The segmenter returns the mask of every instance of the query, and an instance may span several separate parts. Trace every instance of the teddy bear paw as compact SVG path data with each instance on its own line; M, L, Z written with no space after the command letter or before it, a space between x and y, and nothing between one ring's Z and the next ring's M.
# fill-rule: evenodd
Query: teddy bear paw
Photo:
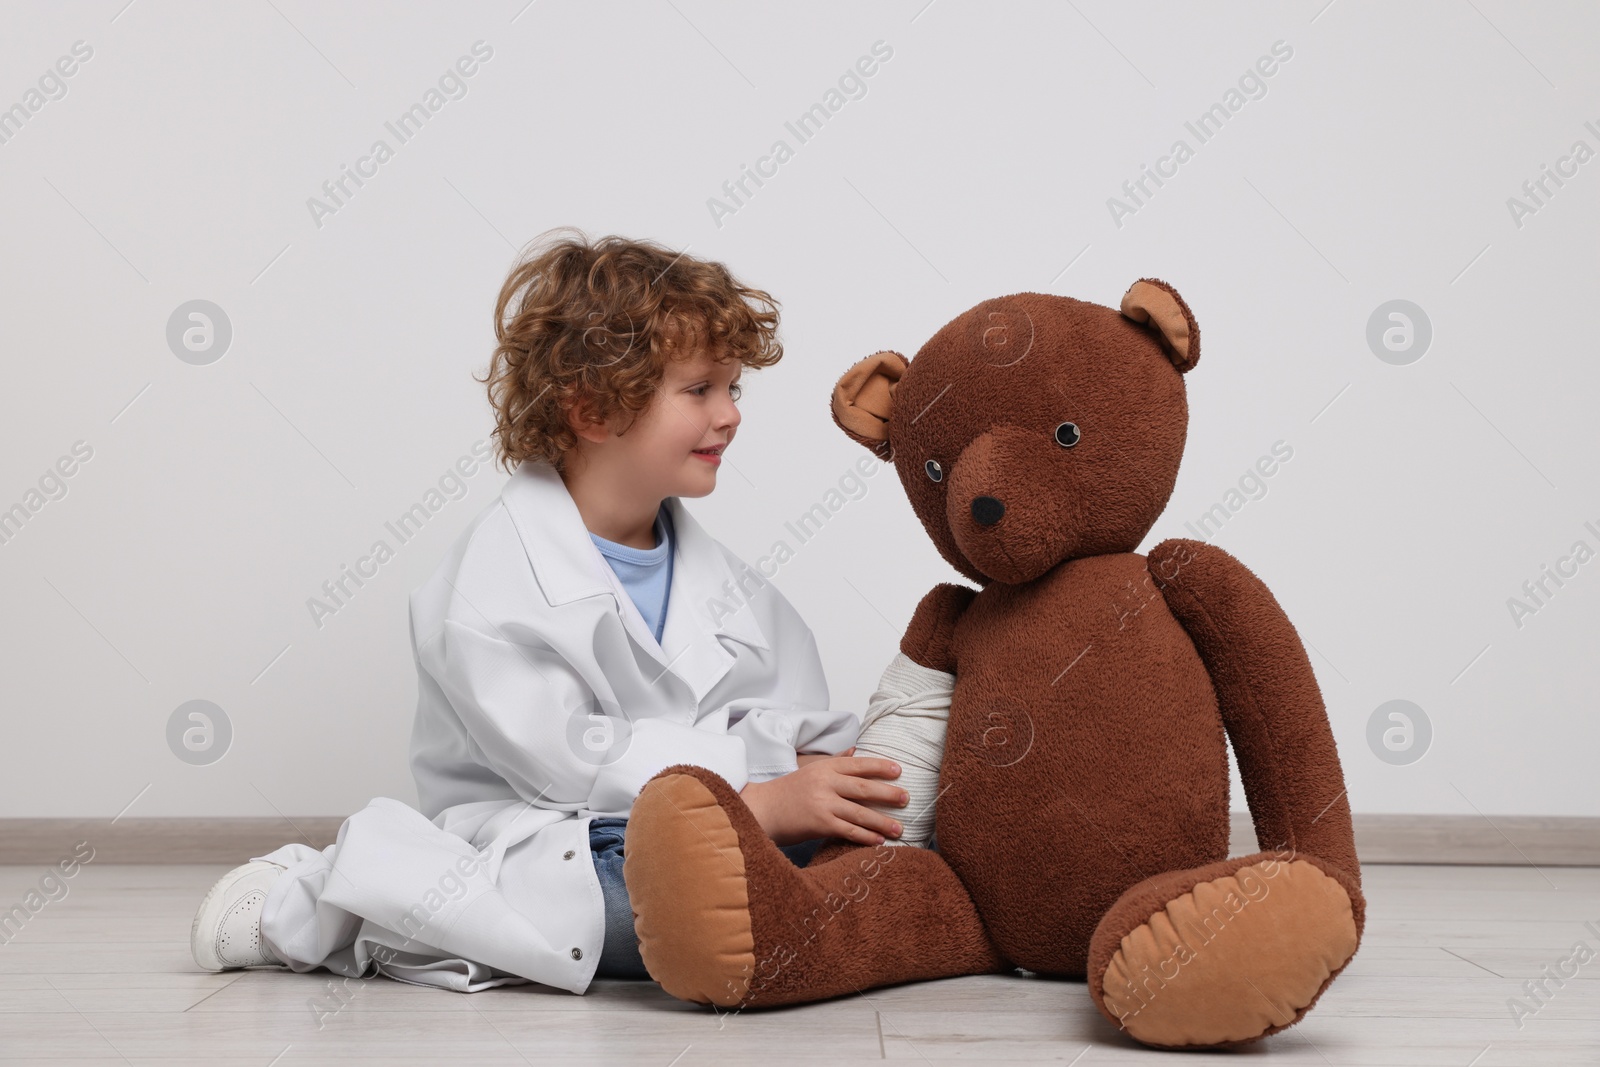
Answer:
M1105 1015L1141 1043L1166 1048L1228 1046L1254 1040L1297 1023L1352 956L1360 939L1358 925L1348 890L1314 859L1261 853L1190 870L1160 875L1130 888L1102 920L1091 945L1090 979L1093 997Z
M719 775L691 764L663 769L642 788L631 811L623 866L643 961L652 978L678 999L728 1008L761 1008L815 1001L899 982L1010 970L991 941L961 881L937 852L909 846L855 846L832 840L803 868L797 867L766 834L739 794Z

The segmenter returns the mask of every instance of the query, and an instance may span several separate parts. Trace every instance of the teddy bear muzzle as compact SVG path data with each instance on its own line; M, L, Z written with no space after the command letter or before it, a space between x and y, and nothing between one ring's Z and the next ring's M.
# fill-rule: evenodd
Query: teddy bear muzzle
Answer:
M1076 553L1079 544L1077 506L1078 490L1054 455L1061 447L1022 427L996 427L974 438L945 472L947 519L955 543L964 557L991 579L1010 585L1033 580Z

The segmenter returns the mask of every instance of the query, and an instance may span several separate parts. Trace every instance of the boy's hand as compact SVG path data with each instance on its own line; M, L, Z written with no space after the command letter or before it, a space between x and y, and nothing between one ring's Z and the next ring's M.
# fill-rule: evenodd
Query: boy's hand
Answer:
M904 805L910 797L899 787L872 779L898 778L901 769L893 761L875 757L828 756L823 754L797 757L798 770L768 781L747 783L740 795L774 843L786 845L821 837L837 837L860 844L881 845L886 835L899 836L903 830L897 821L858 802Z
M802 768L810 762L848 756L855 751L855 745L837 754L820 753L812 754L797 754L797 765Z

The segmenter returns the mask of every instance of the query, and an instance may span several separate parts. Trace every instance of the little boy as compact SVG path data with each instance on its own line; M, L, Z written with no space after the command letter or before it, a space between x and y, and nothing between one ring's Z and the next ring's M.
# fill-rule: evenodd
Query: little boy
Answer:
M773 299L736 281L723 266L616 236L590 243L581 236L552 243L514 268L494 312L497 344L487 379L501 463L517 465L499 498L474 519L409 603L419 694L410 753L422 811L381 796L347 819L327 850L291 843L223 875L200 905L191 931L195 962L210 971L249 966L324 967L354 979L371 973L464 991L531 980L583 993L595 976L648 977L640 959L622 869L627 817L640 787L665 766L688 762L713 770L740 791L764 831L802 867L823 838L875 845L902 832L889 810L907 803L893 760L849 756L861 719L828 709L828 689L812 633L780 592L703 530L680 500L709 494L741 418L735 403L743 367L768 367L782 358Z

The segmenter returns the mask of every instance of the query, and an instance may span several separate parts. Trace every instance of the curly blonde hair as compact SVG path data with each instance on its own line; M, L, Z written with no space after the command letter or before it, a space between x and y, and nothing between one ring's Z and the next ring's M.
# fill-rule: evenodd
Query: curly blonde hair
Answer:
M495 308L496 347L484 382L496 417L495 440L499 464L507 470L526 459L545 459L559 469L579 438L568 423L568 408L581 399L592 405L591 420L605 422L622 413L630 424L645 409L664 378L667 361L689 359L706 345L718 361L737 359L750 369L770 366L782 359L782 346L777 337L778 304L768 293L742 285L722 263L694 258L649 241L607 235L592 242L580 230L563 226L538 237L506 278Z

